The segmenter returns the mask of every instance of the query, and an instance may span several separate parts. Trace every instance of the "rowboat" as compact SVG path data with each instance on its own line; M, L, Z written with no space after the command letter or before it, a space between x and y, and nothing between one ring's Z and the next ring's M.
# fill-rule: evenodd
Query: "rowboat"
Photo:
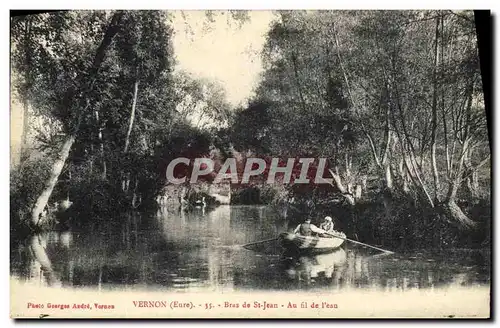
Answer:
M280 243L282 247L289 251L303 253L315 253L313 254L326 253L331 252L339 248L344 242L345 234L341 233L338 236L342 238L331 237L323 238L325 237L311 236L302 236L297 234L289 233L282 233L279 237Z

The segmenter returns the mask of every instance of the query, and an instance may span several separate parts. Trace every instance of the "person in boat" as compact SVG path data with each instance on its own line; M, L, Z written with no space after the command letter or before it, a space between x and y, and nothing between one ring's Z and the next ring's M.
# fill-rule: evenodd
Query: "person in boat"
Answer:
M320 228L311 223L311 219L310 218L306 218L304 222L305 223L300 224L295 228L294 232L295 234L299 234L303 236L315 236L319 234L324 234L325 232L326 231Z
M332 219L330 216L326 216L324 219L324 221L320 224L320 228L324 230L326 233L322 234L321 237L332 237L331 234L337 235L341 233L335 230L334 229L334 224Z
M201 201L199 200L196 201L195 204L196 207L205 208L207 204L206 203L205 196L204 198L203 196Z

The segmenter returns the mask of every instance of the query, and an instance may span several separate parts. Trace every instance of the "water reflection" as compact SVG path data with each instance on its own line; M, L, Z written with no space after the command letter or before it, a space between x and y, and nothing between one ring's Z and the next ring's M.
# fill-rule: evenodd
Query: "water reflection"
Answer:
M293 280L298 284L304 284L307 286L320 281L324 284L332 284L335 286L340 286L339 283L346 265L347 259L346 251L341 248L331 253L323 254L312 256L303 256L296 258L287 258L283 260L284 269L288 278Z
M60 275L54 266L47 252L47 244L56 243L63 247L67 247L69 244L67 233L58 234L56 233L45 233L36 235L30 237L27 242L18 248L18 253L22 259L22 270L28 280L40 286L60 286L61 282ZM62 236L62 241L60 244L59 242Z
M200 290L221 292L237 290L329 289L358 288L397 291L412 289L480 285L489 284L489 255L476 251L456 251L444 253L417 253L406 256L400 255L382 256L362 248L354 248L349 244L332 253L317 255L312 257L288 258L281 256L277 243L264 243L252 250L240 247L247 243L276 237L280 232L287 230L287 223L278 219L271 208L259 206L221 206L212 211L201 211L172 213L163 211L150 215L133 212L118 220L103 222L83 229L61 232L54 231L34 236L11 250L11 274L21 280L48 286L92 286L99 289L111 289L150 288L190 292Z

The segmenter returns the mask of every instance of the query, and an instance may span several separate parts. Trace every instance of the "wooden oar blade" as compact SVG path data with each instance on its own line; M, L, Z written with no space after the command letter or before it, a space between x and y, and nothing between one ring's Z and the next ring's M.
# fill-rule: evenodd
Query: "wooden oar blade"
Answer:
M246 244L242 246L243 248L256 252L266 254L275 254L279 252L279 243L278 238L271 238L273 239L269 239L257 242Z
M354 240L345 237L345 235L341 236L337 234L328 233L331 235L331 236L345 240L359 245L373 249L389 254L394 254L394 252L389 250L384 249L374 246L364 243Z

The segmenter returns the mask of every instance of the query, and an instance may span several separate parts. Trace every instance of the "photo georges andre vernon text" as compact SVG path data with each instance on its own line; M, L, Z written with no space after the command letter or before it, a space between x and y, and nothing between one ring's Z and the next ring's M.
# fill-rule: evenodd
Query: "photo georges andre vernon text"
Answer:
M101 310L110 310L115 309L115 306L111 304L102 304L94 302L95 303L73 303L69 304L69 303L64 304L60 303L51 303L49 302L45 304L28 302L26 307L29 309L58 309L65 310L63 309L81 310L79 309L88 310L94 310L92 309Z

